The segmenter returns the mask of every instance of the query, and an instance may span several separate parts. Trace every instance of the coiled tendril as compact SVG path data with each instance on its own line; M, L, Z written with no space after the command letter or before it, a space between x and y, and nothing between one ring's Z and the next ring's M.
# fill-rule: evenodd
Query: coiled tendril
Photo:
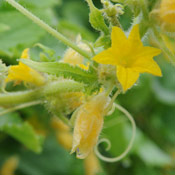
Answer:
M113 105L112 111L114 111L114 107L118 109L118 110L122 112L127 116L130 121L132 125L132 136L127 148L126 149L121 155L113 158L109 158L104 156L100 153L98 149L98 145L102 143L102 142L106 142L107 144L107 148L104 150L108 151L111 147L111 144L109 140L104 138L100 139L97 144L95 148L95 152L98 157L102 160L108 162L115 162L120 160L124 158L128 153L131 149L133 145L136 133L136 125L134 120L132 116L126 109L119 105L115 103ZM107 113L110 114L111 114L111 112Z

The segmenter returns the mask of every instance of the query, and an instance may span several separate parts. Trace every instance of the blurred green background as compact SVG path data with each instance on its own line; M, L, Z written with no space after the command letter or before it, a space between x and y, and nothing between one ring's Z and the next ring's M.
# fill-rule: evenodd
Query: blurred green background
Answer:
M110 163L100 162L106 175L175 175L175 68L163 59L163 54L157 58L158 62L162 69L163 77L159 78L146 74L141 75L138 84L124 95L120 95L117 102L124 106L133 115L137 125L137 134L133 148L129 155L121 161L116 163ZM81 175L85 174L82 160L76 159L74 155L71 155L57 142L54 131L50 126L50 115L42 106L28 108L0 117L0 169L8 158L16 155L19 159L19 165L14 175ZM0 57L7 65L12 64L16 64L16 59L18 59L23 49L27 47L32 47L36 43L41 43L55 50L57 57L61 58L66 48L65 46L44 31L2 0L0 0ZM84 0L19 0L18 2L65 35L74 40L79 33L84 40L93 42L98 37L98 33L92 29L88 21L88 16L89 8ZM110 138L112 145L110 152L104 152L105 145L100 145L104 155L114 157L122 153L126 147L131 135L131 128L130 124L122 114L115 110L114 114L106 118L104 128L100 137ZM125 30L130 26L132 16L131 10L125 8L126 12L120 19ZM34 132L45 134L46 138L35 136ZM39 154L34 152L40 152L41 148L39 142L44 141L43 151ZM96 6L101 7L99 0L94 1ZM18 141L29 145L30 150ZM30 125L26 123L22 121L29 121ZM25 134L26 139L22 140ZM26 128L24 133L22 128ZM33 48L34 53L36 48Z

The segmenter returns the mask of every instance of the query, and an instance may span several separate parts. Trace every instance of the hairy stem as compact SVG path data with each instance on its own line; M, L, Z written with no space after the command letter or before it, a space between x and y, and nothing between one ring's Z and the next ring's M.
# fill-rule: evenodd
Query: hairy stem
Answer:
M5 106L14 105L22 103L24 103L36 100L38 98L39 90L40 89L36 89L34 90L29 90L17 92L12 92L8 93L0 94L0 106Z
M84 87L83 84L70 80L61 80L63 81L58 81L52 82L44 86L33 90L29 90L17 92L12 92L8 93L0 94L0 106L7 106L20 104L42 99L44 98L44 96L53 94L57 93L72 92L78 92L82 90L83 90Z
M24 15L30 19L35 23L52 35L56 38L62 42L66 45L70 47L76 51L80 54L88 59L92 58L91 57L88 53L80 48L74 43L68 39L60 33L51 27L43 21L30 12L22 6L13 0L6 0L7 2L19 11Z

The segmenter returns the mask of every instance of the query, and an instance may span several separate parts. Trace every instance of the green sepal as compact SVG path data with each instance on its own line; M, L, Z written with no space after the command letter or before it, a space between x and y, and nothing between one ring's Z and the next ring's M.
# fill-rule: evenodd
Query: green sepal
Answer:
M105 34L109 34L109 31L104 19L102 12L103 11L101 11L95 7L92 1L93 0L86 0L90 8L89 21L90 22L92 27L97 30L100 31L101 31Z

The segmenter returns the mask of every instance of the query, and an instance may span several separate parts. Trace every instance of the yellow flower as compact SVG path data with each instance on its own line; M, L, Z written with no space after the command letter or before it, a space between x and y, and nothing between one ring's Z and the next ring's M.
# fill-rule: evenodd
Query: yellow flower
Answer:
M161 0L160 4L158 8L154 9L153 10L150 14L150 19L152 19L154 23L158 23L163 31L170 32L175 32L175 0Z
M78 64L78 66L85 70L88 70L89 68L90 63L87 63L87 65L82 64Z
M90 153L88 157L84 160L85 174L88 175L97 175L98 173L102 173L102 169L101 169L99 161L93 152L91 153Z
M22 81L25 82L33 84L37 86L43 85L45 82L45 78L39 73L33 69L29 67L21 62L19 62L19 65L11 66L10 67L8 71L8 75L6 79L6 82L13 81L15 81L16 84L22 82ZM25 49L22 54L21 57L21 58L25 59L29 59L29 53L28 55L29 49Z
M140 38L139 33L139 26L135 25L131 31L129 37L127 38L122 30L118 27L113 27L112 32L112 47L96 55L93 59L97 62L103 64L110 64L116 66L116 73L118 80L121 84L123 88L124 91L133 86L133 85L137 80L139 78L139 74L144 72L154 74L152 75L160 76L162 75L159 67L155 61L153 59L154 56L158 55L161 51L158 49L152 47L144 46L143 45Z
M59 143L59 144L63 146L64 149L65 147L65 149L70 151L70 150L72 146L72 142L73 138L71 132L57 132L56 135L57 139Z
M17 168L19 161L17 157L15 156L14 156L10 157L10 158L6 160L1 169L0 174L3 175L14 175L14 173Z
M71 132L71 128L67 125L61 121L61 120L56 117L53 117L51 123L53 128L55 129L56 133L56 137L60 145L62 145L66 150L70 150L71 149L73 137Z
M163 41L165 44L165 45L171 53L172 54L174 54L175 56L175 46L174 48L175 44L175 41L169 37L165 35L162 34L161 37Z
M81 159L83 159L87 157L89 153L93 150L93 148L97 142L98 138L102 128L103 124L104 111L108 102L108 97L105 96L104 93L101 93L94 97L89 101L85 103L85 104L81 106L77 114L77 118L76 118L73 136L73 144L71 153L75 152L76 150L77 154L77 157Z
M67 50L64 55L63 62L68 63L72 65L77 65L83 69L86 70L90 69L89 68L89 63L86 65L83 64L84 58L84 57L77 52L71 48L67 49ZM81 37L79 34L76 40L77 46L84 50L88 52L90 52L90 49L87 44L86 44L81 41Z
M162 20L163 21L169 24L175 24L175 0L162 0L160 8L160 16Z

